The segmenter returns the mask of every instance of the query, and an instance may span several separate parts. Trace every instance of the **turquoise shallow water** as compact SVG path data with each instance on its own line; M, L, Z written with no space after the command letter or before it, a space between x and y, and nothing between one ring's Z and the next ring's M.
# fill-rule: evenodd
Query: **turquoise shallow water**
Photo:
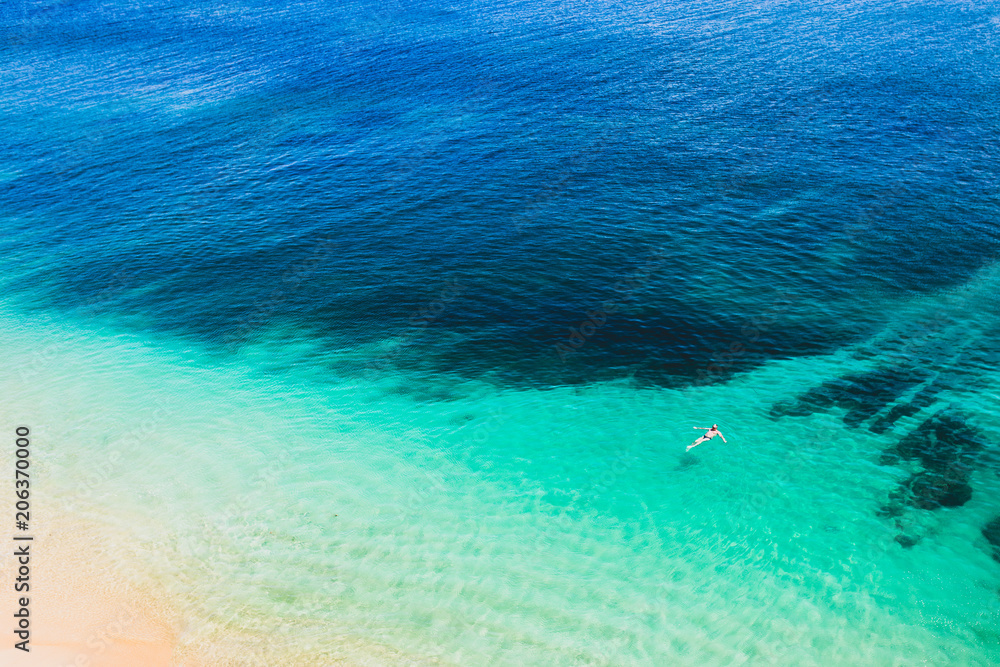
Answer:
M508 390L478 381L390 376L330 385L236 361L222 366L210 355L166 338L153 341L74 323L26 319L6 311L3 342L9 358L3 377L7 413L35 426L46 511L73 513L134 536L120 555L146 563L147 574L127 573L135 581L154 580L175 595L191 620L180 644L209 647L231 633L250 633L237 652L247 656L299 655L305 665L337 658L387 664L992 664L1000 653L995 621L1000 605L1000 571L978 529L998 512L996 464L978 467L972 475L973 499L961 507L931 511L909 508L899 517L879 517L878 510L906 474L897 466L878 465L879 454L899 437L846 427L840 407L805 417L771 418L771 405L801 393L802 387L880 363L863 349L773 362L727 383L670 390L623 381L547 390ZM910 429L944 404L958 403L977 415L977 424L995 443L1000 427L996 404L1000 378L991 369L976 391L944 392L927 412L910 418ZM905 330L923 308L945 302L966 306L993 293L995 270L949 293L900 303L892 325ZM695 424L717 420L730 443L711 442L685 455ZM427 399L401 388L412 382L448 398ZM907 549L894 539L901 531L921 539Z

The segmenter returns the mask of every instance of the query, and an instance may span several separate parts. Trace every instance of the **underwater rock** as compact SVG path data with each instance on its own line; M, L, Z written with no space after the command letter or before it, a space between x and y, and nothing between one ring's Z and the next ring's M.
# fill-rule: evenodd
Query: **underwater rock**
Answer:
M859 376L851 377L852 385L849 390L850 395L855 404L844 417L844 423L855 428L864 421L873 416L912 387L926 380L928 376L927 372L914 369L892 368L878 370Z
M817 387L812 388L792 401L780 401L772 407L770 415L774 418L785 416L806 416L830 407L837 403L845 394L850 385L848 381L842 378L828 381Z
M981 451L985 448L985 441L982 435L977 429L966 422L964 415L956 411L944 410L927 419L916 429L904 437L892 448L885 450L880 460L883 465L896 463L900 458L911 460L919 460L926 469L943 471L958 465L969 467L975 464Z
M902 492L897 489L891 494L888 502L876 511L876 515L880 517L887 518L900 517L904 512L904 507L902 501Z
M877 512L884 517L900 517L908 506L928 510L962 506L971 499L973 490L970 484L970 473L980 461L980 453L985 447L985 439L978 430L967 422L964 414L948 407L927 419L913 431L904 437L893 447L884 451L880 461L883 465L899 463L901 459L919 461L923 469L912 475L890 494L889 502ZM990 535L1000 543L1000 516L994 524L989 524Z
M994 559L1000 562L1000 516L998 516L982 527L982 534L992 546L992 554Z
M959 469L951 469L945 472L925 471L914 475L906 482L909 492L908 502L912 505L921 509L932 510L942 507L957 507L963 505L972 498L972 488L968 482L968 475Z
M994 546L1000 547L1000 516L998 516L984 526L982 532L985 538Z
M912 416L932 404L937 395L946 387L938 383L933 383L920 391L907 403L895 406L884 416L879 418L870 426L869 430L874 433L879 434L883 433L894 425L900 418Z
M783 416L806 416L836 405L848 411L843 421L850 426L855 427L876 414L910 388L926 380L929 373L918 369L895 367L877 369L866 373L850 375L828 381L807 391L793 401L776 403L771 410L771 416L775 418Z

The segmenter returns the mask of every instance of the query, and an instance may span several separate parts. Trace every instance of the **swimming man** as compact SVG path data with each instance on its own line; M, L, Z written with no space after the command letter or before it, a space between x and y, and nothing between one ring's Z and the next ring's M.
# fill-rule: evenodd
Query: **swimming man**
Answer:
M727 442L725 438L718 429L717 424L713 424L712 428L704 427L692 427L696 429L704 430L707 432L700 437L692 444L687 447L686 451L687 451L696 446L717 436L721 437L724 442Z

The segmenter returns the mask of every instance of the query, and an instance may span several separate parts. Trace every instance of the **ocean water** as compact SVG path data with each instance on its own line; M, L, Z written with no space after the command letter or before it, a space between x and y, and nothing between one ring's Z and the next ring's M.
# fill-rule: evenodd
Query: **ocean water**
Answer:
M122 537L107 543L106 565L137 584L167 591L187 622L178 631L177 664L659 665L990 665L1000 661L1000 554L983 529L1000 515L1000 316L1000 143L1000 7L990 3L501 3L497 4L108 2L9 3L0 8L0 251L3 429L29 423L36 438L39 516L62 514ZM701 427L714 422L727 437L684 452Z

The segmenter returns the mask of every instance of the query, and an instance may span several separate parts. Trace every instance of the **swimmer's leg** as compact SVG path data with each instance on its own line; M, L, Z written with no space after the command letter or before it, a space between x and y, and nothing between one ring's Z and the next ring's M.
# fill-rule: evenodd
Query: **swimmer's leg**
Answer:
M686 451L688 451L692 448L708 440L709 438L702 437L698 439L692 444L687 447Z

